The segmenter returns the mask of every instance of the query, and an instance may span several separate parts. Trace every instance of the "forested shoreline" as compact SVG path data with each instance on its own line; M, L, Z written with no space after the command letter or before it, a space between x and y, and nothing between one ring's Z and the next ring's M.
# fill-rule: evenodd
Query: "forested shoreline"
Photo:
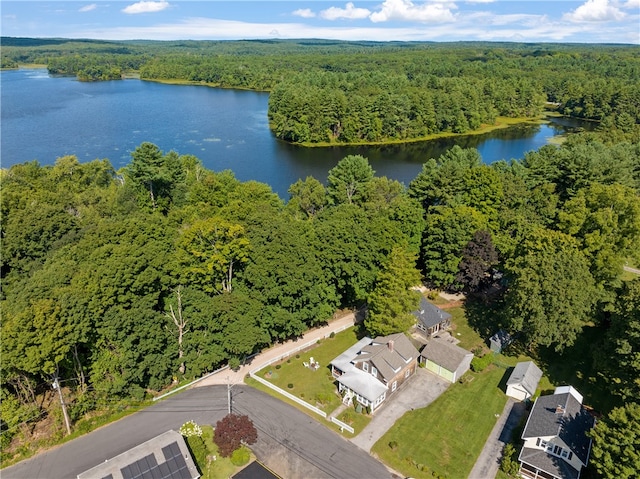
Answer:
M370 335L406 331L414 298L406 287L420 281L431 289L464 292L474 328L485 338L501 328L513 333L523 351L563 351L573 346L587 326L600 332L591 356L611 394L611 405L635 404L639 396L640 280L625 280L621 272L626 261L640 265L640 98L637 48L621 46L474 44L429 44L278 41L252 42L144 42L54 41L2 38L2 67L30 62L47 64L50 72L104 80L137 70L144 79L176 79L218 86L271 91L269 115L275 133L290 141L312 143L404 139L440 131L461 132L495 120L497 115L531 116L549 102L562 114L599 121L597 131L572 135L560 146L547 145L517 161L484 164L477 150L454 147L439 157L426 159L419 174L407 185L376 175L365 157L347 156L323 178L306 177L289 186L289 198L279 198L266 183L237 181L232 171L208 171L198 158L143 143L132 152L130 164L116 172L108 158L82 163L74 156L60 157L49 167L33 161L1 170L1 347L2 453L28 448L29 429L48 418L42 400L55 378L63 385L73 423L96 412L129 405L224 365L238 366L247 356L329 320L339 308L369 308L364 326Z
M335 42L318 40L210 41L158 42L149 41L109 42L72 40L20 39L3 37L2 67L15 66L21 63L42 63L53 74L74 75L84 81L115 80L130 72L138 72L142 80L183 82L227 88L238 88L271 92L268 114L271 128L279 139L306 145L359 144L418 140L441 134L463 134L496 124L497 117L518 118L537 118L549 104L562 115L602 122L609 131L615 131L616 139L634 141L640 137L640 56L637 46L611 45L522 44L503 43Z
M439 158L429 160L409 186L374 174L365 157L348 156L330 171L325 184L310 176L291 185L289 201L283 201L264 183L238 181L230 171L207 171L196 157L161 150L146 142L133 151L131 164L116 173L107 159L80 164L74 156L59 158L53 167L29 162L2 171L2 290L3 334L2 349L3 445L20 430L20 424L38 417L37 395L58 375L74 393L70 406L73 421L107 401L141 399L182 379L193 378L226 364L236 366L247 356L275 342L300 335L305 330L330 319L337 308L375 305L366 327L377 334L404 329L406 318L391 314L404 299L388 294L386 278L422 278L429 287L460 291L483 299L493 319L487 330L503 327L517 334L526 348L549 347L560 350L571 345L586 324L598 324L613 332L638 327L637 311L625 310L624 305L638 301L639 281L626 283L621 280L623 262L640 252L640 145L627 143L606 146L593 133L573 137L561 147L548 146L527 155L522 162L483 164L477 150L455 147ZM619 347L620 335L607 333L598 347L605 355L613 393L625 398L637 394L637 367Z

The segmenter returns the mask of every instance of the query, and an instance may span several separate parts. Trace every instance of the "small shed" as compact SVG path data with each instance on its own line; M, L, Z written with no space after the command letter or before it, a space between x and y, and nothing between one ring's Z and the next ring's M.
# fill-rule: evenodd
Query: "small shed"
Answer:
M435 337L428 342L422 349L420 359L427 369L446 379L451 382L458 380L469 368L474 354L440 337Z
M491 351L495 353L501 353L504 348L511 344L513 340L510 334L504 330L502 328L492 336L489 340L489 346Z
M521 401L528 400L535 394L538 384L542 376L542 371L531 361L517 363L506 384L506 395Z

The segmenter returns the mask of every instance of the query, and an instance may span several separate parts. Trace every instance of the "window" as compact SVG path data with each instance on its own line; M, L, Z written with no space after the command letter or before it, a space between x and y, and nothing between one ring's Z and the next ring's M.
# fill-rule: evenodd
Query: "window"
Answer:
M392 391L395 391L397 388L397 381L394 381L392 384Z
M368 364L369 363L365 362L363 364L363 370L366 372L370 371L369 370Z
M375 377L377 378L377 372L378 372L376 367L374 366L372 366L371 370L371 374Z

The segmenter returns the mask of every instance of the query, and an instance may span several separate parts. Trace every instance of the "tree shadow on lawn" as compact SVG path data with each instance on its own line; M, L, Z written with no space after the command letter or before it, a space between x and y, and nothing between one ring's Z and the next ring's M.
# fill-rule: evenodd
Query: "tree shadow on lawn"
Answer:
M604 327L586 326L578 336L574 344L566 348L561 352L557 352L551 347L539 347L535 354L535 358L538 365L553 384L557 386L570 385L577 389L584 397L584 403L599 412L608 412L614 407L622 405L622 401L611 393L608 385L601 374L594 354L601 347L605 331Z
M463 307L469 326L479 334L487 344L489 338L492 336L504 326L503 316L501 310L501 304L497 303L492 303L488 304L474 297L470 297L465 302Z

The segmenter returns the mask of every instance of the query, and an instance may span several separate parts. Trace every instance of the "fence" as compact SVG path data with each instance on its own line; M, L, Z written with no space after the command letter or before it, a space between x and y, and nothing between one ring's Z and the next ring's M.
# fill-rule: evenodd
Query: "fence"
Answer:
M263 379L256 374L259 371L272 364L283 360L298 352L316 344L318 340L313 340L305 343L263 364L258 368L254 369L249 372L250 377L280 394L290 399L296 403L312 411L326 419L327 415L325 412L301 399ZM334 423L345 429L353 434L355 429L331 416L330 420ZM324 340L334 334L353 327L350 323L324 335Z
M335 423L343 429L346 430L352 434L354 434L354 429L350 426L332 416L330 418L331 422Z
M159 396L153 398L152 401L154 402L177 392L187 388L203 380L220 372L229 368L229 366L227 365L216 370L190 382L184 385L179 387Z

